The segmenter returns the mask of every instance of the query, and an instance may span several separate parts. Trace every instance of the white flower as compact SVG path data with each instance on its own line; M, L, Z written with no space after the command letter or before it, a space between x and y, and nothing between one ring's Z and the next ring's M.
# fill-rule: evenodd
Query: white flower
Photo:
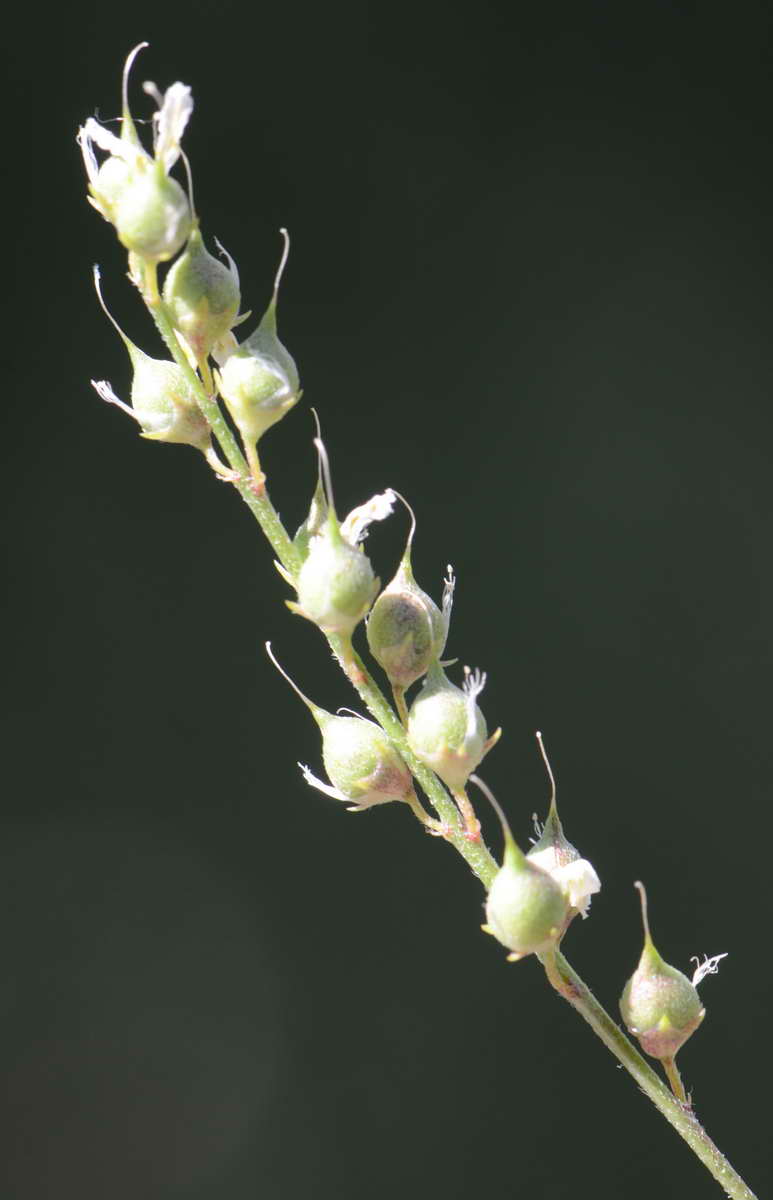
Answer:
M119 238L127 248L145 258L166 261L178 251L188 236L191 220L188 200L181 186L168 174L181 155L180 142L193 107L190 88L179 82L172 85L163 96L152 83L144 86L160 107L153 120L154 146L152 155L147 152L140 141L127 102L127 79L133 60L144 43L129 54L124 72L122 125L120 138L92 117L78 130L77 140L81 149L89 184L89 200L101 215L116 227ZM108 154L100 166L94 147Z
M384 492L376 495L366 502L352 510L342 522L340 527L343 538L354 548L366 538L369 525L375 521L381 521L390 515L393 510L396 499L395 491L388 489Z
M553 847L547 847L539 851L530 851L528 856L529 860L546 870L561 888L568 900L571 907L577 910L584 919L587 915L591 896L599 892L601 884L598 876L590 861L578 857L560 866L556 860L557 856Z

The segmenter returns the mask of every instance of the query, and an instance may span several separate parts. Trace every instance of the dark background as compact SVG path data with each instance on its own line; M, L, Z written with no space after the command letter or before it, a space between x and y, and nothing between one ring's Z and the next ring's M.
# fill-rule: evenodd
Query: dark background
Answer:
M173 1200L511 1196L719 1196L720 1190L577 1017L547 989L534 960L510 966L480 930L482 890L453 852L421 835L402 806L353 817L300 781L297 759L321 774L316 728L261 653L266 637L303 687L329 709L353 700L314 629L283 609L286 590L246 509L189 449L148 444L88 387L90 376L129 394L128 361L92 297L90 264L101 262L108 304L138 342L157 353L110 228L88 207L74 129L90 114L117 115L122 58L139 39L151 41L134 73L134 109L147 113L141 80L189 82L197 105L187 138L203 224L239 261L245 306L263 311L286 224L294 242L281 300L281 334L300 365L306 400L262 444L272 497L292 528L302 519L314 476L308 403L320 409L342 511L390 484L411 498L420 521L413 565L436 598L447 561L460 578L449 652L490 672L482 707L506 735L483 770L524 842L548 792L532 733L546 732L568 833L603 877L588 923L571 928L566 952L612 1012L641 947L634 878L648 883L654 932L665 958L687 971L691 954L731 952L719 976L701 985L709 1016L679 1060L700 1117L755 1189L763 1188L768 1141L773 469L771 13L766 3L399 5L225 4L17 11L7 30L6 191L16 215L5 227L5 489L11 564L5 625L8 692L0 873L3 1195L16 1200ZM371 534L369 551L384 580L393 572L407 524L400 515Z

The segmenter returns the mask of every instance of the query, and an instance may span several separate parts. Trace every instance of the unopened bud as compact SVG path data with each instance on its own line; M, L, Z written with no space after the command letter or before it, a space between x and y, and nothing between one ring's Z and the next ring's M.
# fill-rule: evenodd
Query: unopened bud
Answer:
M562 890L549 873L529 860L515 843L507 821L501 808L486 785L476 778L476 782L493 805L502 825L505 842L503 863L493 880L487 896L485 911L487 924L483 927L510 951L509 960L516 961L531 953L544 951L557 943L566 926L570 907Z
M626 985L620 1003L622 1017L630 1032L636 1036L645 1052L656 1059L671 1059L705 1017L705 1011L695 987L685 975L664 961L652 942L647 915L646 893L642 884L637 881L636 886L640 893L644 934L644 946L637 969Z
M405 500L411 518L411 526L402 560L395 576L378 597L369 616L366 629L368 644L372 654L385 672L393 687L405 689L425 674L433 660L440 658L446 642L454 587L453 573L445 581L442 612L428 594L417 585L412 571L411 552L416 518Z
M439 663L435 661L430 667L419 694L410 708L407 732L409 745L416 755L453 791L461 791L469 777L498 739L500 729L489 738L485 720L476 700L485 685L485 675L477 671L468 673L462 690L449 681Z
M266 648L271 660L309 709L322 734L322 755L330 786L315 778L308 767L302 766L304 777L311 786L336 799L350 802L350 811L358 811L391 801L407 801L413 797L413 781L409 770L378 724L357 716L340 716L332 714L314 704L304 695L279 665L267 643Z
M175 326L192 350L197 361L206 359L215 343L225 336L236 321L240 302L240 292L238 271L232 258L221 248L227 260L227 265L210 254L205 247L198 223L195 223L184 251L169 269L163 287L163 298Z

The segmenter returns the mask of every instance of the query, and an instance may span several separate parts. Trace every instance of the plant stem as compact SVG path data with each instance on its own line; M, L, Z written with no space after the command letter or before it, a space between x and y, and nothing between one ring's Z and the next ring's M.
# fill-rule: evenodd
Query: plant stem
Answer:
M559 950L550 950L539 955L549 981L558 993L573 1006L636 1081L642 1090L690 1147L732 1200L756 1200L755 1196L708 1136L688 1103L681 1103L670 1091L596 999Z
M179 342L158 289L156 265L145 262L142 295L163 340L177 365L181 368L211 429L219 444L234 475L233 482L241 497L256 519L285 570L294 578L300 569L301 560L265 490L256 492L243 454L215 398L208 394L199 377L190 364Z

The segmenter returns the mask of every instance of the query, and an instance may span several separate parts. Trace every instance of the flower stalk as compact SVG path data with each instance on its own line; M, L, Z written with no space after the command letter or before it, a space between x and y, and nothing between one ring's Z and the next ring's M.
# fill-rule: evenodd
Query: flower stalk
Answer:
M163 440L183 442L203 450L212 469L239 492L273 550L283 579L297 592L288 607L318 626L372 719L334 716L309 701L291 680L321 729L329 785L304 774L322 791L357 808L403 800L426 830L453 846L481 882L487 894L488 929L510 952L509 958L537 957L550 984L583 1018L733 1200L754 1200L753 1194L698 1123L674 1061L679 1033L698 1025L677 1021L701 977L716 970L717 955L698 968L692 984L653 954L645 914L645 978L640 967L624 997L624 1015L645 1049L661 1058L671 1092L564 958L560 947L570 922L587 914L591 894L601 887L594 869L565 838L553 795L541 839L527 855L519 849L495 800L506 836L501 866L487 848L466 786L469 779L489 791L472 773L496 744L477 703L486 675L467 670L463 689L448 680L441 659L448 633L454 579L449 567L441 609L414 581L410 556L417 523L409 506L411 527L401 565L383 592L361 544L369 524L388 516L396 495L389 488L338 521L328 457L320 436L316 440L320 470L308 519L292 539L269 498L256 445L266 432L301 400L296 363L276 336L276 301L288 240L268 308L256 330L239 345L233 335L240 298L238 269L229 257L227 268L206 254L190 197L169 173L182 154L179 143L194 106L189 87L176 82L162 97L153 84L145 87L157 102L152 155L142 147L128 104L128 73L140 45L129 56L124 74L122 132L118 139L91 117L79 133L92 205L113 227L129 255L129 271L171 359L151 360L124 338L135 370L176 381L176 392L152 409L137 386L130 411L147 436L162 440L152 421L179 419L162 427ZM369 648L392 686L393 708L352 642L365 619ZM649 987L652 974L678 988L678 996L654 1011ZM185 416L202 434L177 436ZM420 692L409 708L405 692L424 677ZM429 817L415 791L414 780L436 814ZM158 268L171 262L162 292L159 288ZM118 402L106 383L99 385L100 396ZM94 145L110 156L99 166ZM211 448L212 435L225 462Z

